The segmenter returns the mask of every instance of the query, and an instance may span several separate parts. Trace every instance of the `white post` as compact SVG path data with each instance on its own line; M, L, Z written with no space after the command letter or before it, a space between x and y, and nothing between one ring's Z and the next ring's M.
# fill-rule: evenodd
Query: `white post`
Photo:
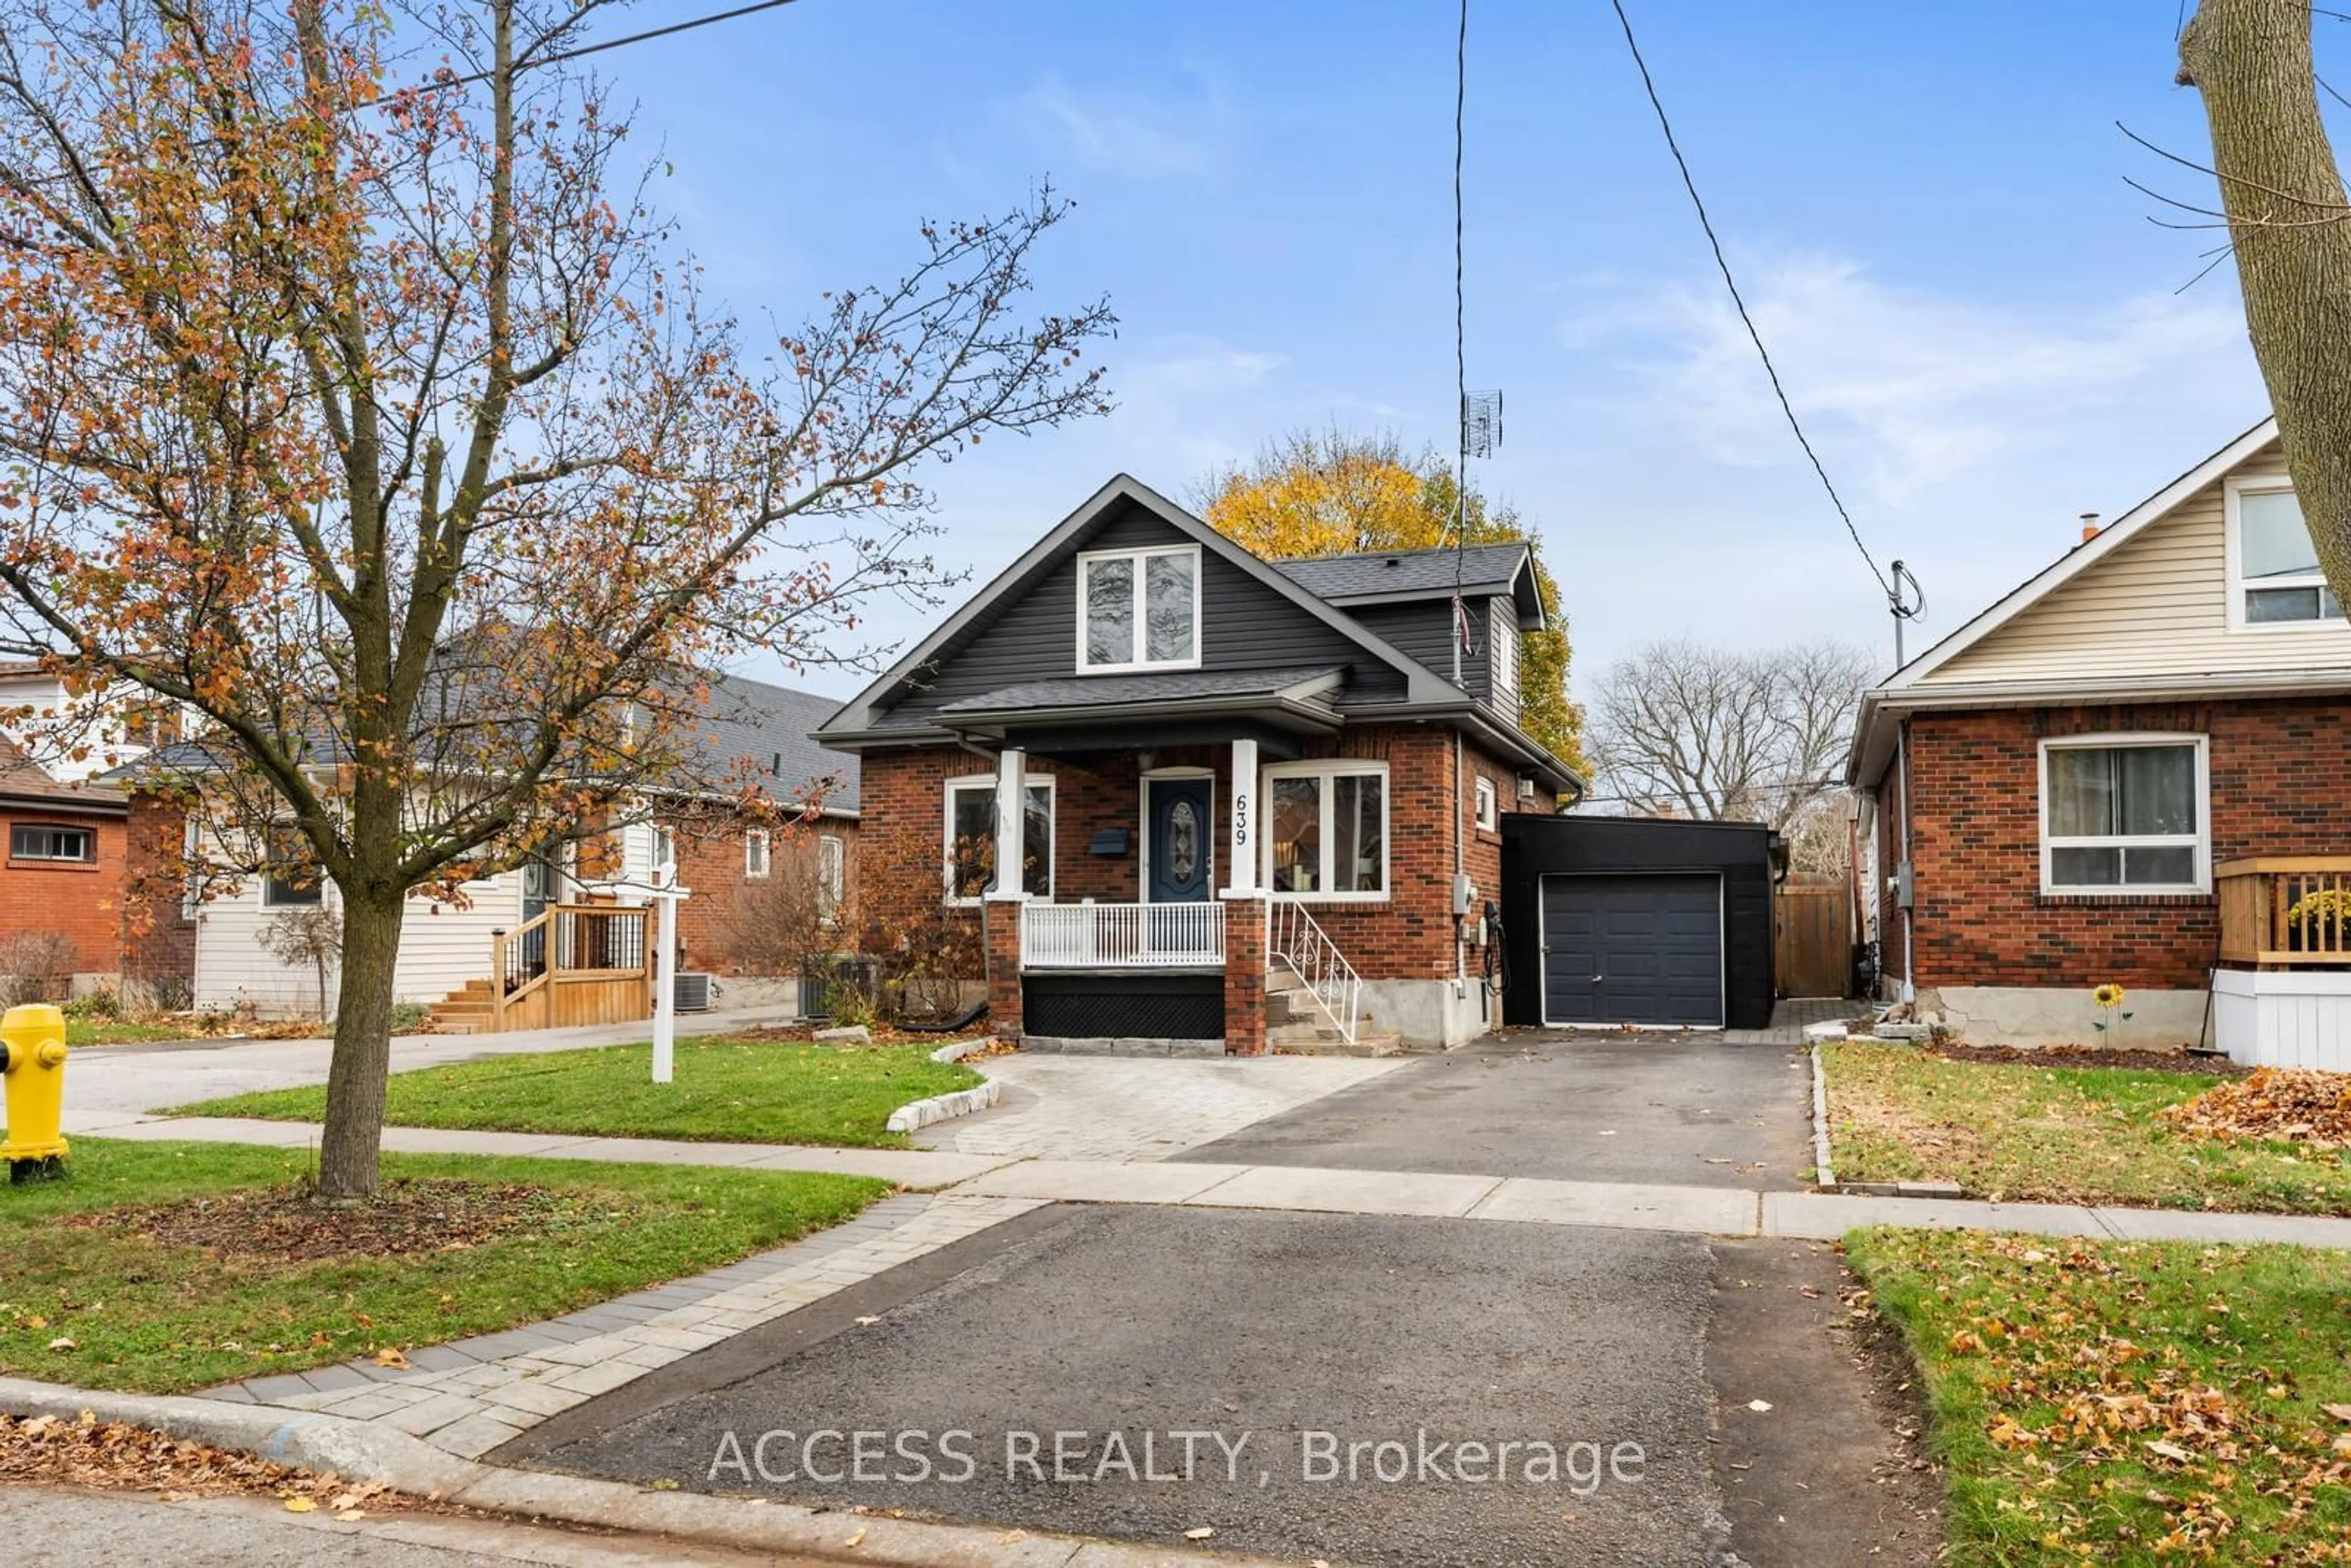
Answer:
M1023 868L1025 829L1025 751L1008 747L1000 753L996 800L997 816L995 862L996 873L991 896L1000 899L1019 897L1024 888Z
M655 993L652 1055L652 1080L655 1084L669 1083L674 1076L674 945L676 917L675 865L674 861L654 868L655 893L652 895L648 921L654 928L655 947L653 963Z
M1257 892L1259 814L1260 806L1258 800L1259 747L1255 738L1236 738L1231 742L1230 778L1228 789L1228 847L1226 896L1254 897Z

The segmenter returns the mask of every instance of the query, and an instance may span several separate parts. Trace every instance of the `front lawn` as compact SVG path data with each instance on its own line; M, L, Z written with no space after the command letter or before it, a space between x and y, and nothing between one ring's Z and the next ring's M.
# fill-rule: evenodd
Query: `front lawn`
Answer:
M650 1082L650 1045L608 1047L486 1060L397 1074L390 1079L387 1120L404 1126L862 1147L909 1147L907 1136L884 1130L890 1113L904 1103L977 1084L981 1075L962 1065L930 1061L931 1042L872 1046L789 1043L719 1039L681 1040L676 1047L674 1082L657 1086ZM324 1115L323 1087L250 1093L178 1108L178 1114L317 1121Z
M308 1153L248 1146L76 1138L67 1178L0 1187L0 1373L88 1386L174 1392L420 1346L531 1322L724 1263L846 1220L889 1189L883 1182L828 1175L447 1156L383 1156L389 1206L321 1218L287 1188L308 1167Z
M1952 1561L1972 1565L2305 1563L2351 1559L2351 1254L2292 1248L2058 1241L1990 1233L1883 1229L1848 1237L1847 1252L1879 1312L1899 1328L1919 1366L1934 1421L1931 1446L1949 1469Z
M188 1024L150 1021L99 1016L68 1015L65 1021L67 1045L78 1049L112 1044L184 1040L196 1038L196 1030Z
M2199 1095L2222 1080L2210 1074L2111 1068L2057 1068L1948 1060L1910 1047L1847 1041L1823 1048L1834 1166L1839 1181L1950 1180L1972 1196L2005 1199L2312 1214L2351 1214L2351 1167L2340 1154L2315 1152L2286 1143L2194 1138L2162 1123L2155 1113Z

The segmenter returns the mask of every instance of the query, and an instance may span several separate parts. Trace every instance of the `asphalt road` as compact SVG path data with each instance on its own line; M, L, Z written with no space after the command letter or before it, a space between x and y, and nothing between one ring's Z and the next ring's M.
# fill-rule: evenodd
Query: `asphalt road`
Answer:
M1796 1189L1812 1163L1807 1118L1810 1082L1803 1051L1781 1046L1728 1044L1713 1034L1516 1032L1413 1061L1404 1068L1178 1155L1186 1161L1506 1176L1604 1182Z
M818 1339L783 1319L768 1361L738 1341L729 1368L758 1368L718 1387L689 1358L632 1385L625 1420L600 1422L586 1406L500 1451L497 1458L621 1479L1173 1544L1202 1527L1222 1549L1416 1568L1567 1563L1655 1568L1717 1560L1724 1524L1708 1454L1713 1403L1703 1359L1714 1264L1704 1239L1647 1233L1431 1219L1072 1207L1050 1212L959 1272L909 1275L915 1289ZM874 1431L868 1482L854 1479L852 1438L810 1433ZM1134 1478L1110 1452L1117 1432ZM1559 1457L1552 1475L1536 1442Z

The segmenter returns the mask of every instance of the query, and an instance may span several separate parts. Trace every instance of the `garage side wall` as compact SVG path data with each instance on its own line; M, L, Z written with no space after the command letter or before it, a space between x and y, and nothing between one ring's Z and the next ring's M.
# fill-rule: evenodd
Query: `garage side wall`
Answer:
M1504 1021L1515 1027L1539 1027L1543 1024L1541 881L1548 873L1718 873L1722 878L1725 1024L1733 1029L1768 1028L1774 1000L1772 885L1768 831L1761 825L1698 823L1653 820L1506 815L1502 818L1501 889L1510 977L1503 1005Z

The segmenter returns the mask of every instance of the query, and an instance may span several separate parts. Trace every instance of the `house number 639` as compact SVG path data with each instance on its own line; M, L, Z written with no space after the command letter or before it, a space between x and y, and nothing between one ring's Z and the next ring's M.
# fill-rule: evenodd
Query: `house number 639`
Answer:
M1233 841L1237 846L1249 843L1249 798L1245 794L1236 794L1233 802Z

